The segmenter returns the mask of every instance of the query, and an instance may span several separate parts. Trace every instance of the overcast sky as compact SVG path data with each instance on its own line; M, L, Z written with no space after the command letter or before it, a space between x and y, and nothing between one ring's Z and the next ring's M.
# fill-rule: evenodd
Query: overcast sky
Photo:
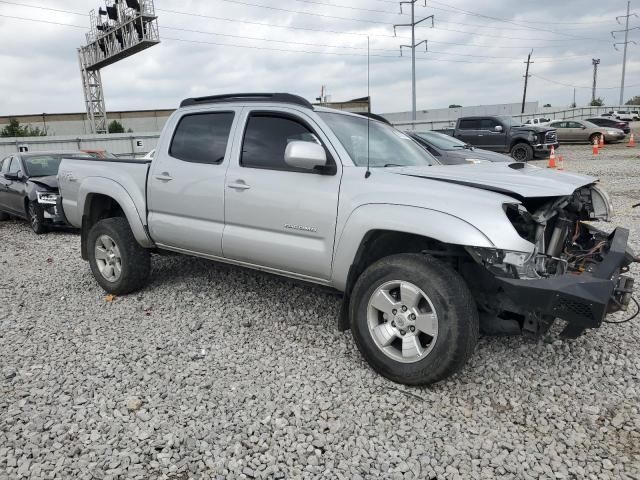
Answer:
M409 22L407 5L400 16L397 3L384 0L155 0L162 43L102 70L107 110L174 108L182 98L195 95L258 91L284 91L300 94L311 100L319 95L321 85L325 85L334 102L367 95L366 52L368 34L371 42L371 93L375 113L406 111L411 107L411 65L408 52L400 59L400 45L410 43L410 29L398 27L398 38L393 37L393 24ZM435 28L418 27L416 41L428 39L430 54L421 50L417 64L418 109L446 107L452 103L467 105L520 102L522 98L524 63L528 51L533 50L528 99L563 107L572 102L573 85L577 85L577 105L587 104L591 99L592 57L600 58L599 86L598 94L610 105L618 102L622 54L614 49L610 31L622 28L614 18L625 13L626 1L558 0L515 1L511 0L431 0L416 4L416 16L435 15ZM84 29L24 20L31 19L88 27L88 16L20 6L15 3L85 13L102 4L100 0L2 0L0 4L0 115L85 111L76 50L84 40ZM629 45L625 100L640 93L640 46ZM640 30L633 30L629 38L640 42ZM631 18L632 25L640 26L640 19ZM640 1L635 0L635 9L640 15ZM177 29L196 30L209 33L195 33Z

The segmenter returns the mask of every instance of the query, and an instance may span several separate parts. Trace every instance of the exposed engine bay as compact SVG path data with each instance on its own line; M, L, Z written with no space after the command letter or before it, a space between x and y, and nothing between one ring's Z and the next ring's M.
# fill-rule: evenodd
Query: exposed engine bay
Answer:
M518 318L520 329L538 331L544 319L563 318L571 321L583 317L588 319L577 331L599 325L605 314L627 309L632 296L633 278L624 275L632 262L640 260L626 247L628 230L618 229L610 234L599 230L586 222L595 221L608 221L611 215L611 204L606 194L595 183L577 189L571 196L547 198L527 198L518 203L504 205L506 214L518 235L535 246L532 252L515 252L493 249L466 248L477 263L486 269L484 273L473 272L480 280L475 281L480 307L496 316ZM540 297L549 304L537 306L527 296L539 294L544 291L547 297ZM490 279L486 272L490 272L495 279Z

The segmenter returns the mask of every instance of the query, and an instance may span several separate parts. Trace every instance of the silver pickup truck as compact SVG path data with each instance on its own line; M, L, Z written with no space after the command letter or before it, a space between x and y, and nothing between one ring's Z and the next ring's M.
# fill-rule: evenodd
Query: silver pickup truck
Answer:
M443 166L403 133L372 118L313 106L302 98L287 94L239 94L186 99L166 123L153 160L63 159L59 173L61 205L68 222L81 229L81 255L88 260L95 279L108 293L125 294L144 287L150 272L150 253L166 250L257 269L334 288L344 294L339 326L351 330L361 352L375 370L395 381L413 385L439 381L459 369L473 353L481 326L489 331L541 333L558 317L568 322L564 334L573 336L600 325L607 313L626 308L630 301L633 279L624 274L636 257L627 247L628 230L620 228L608 234L594 229L588 221L609 219L611 204L595 178L533 167L518 162Z

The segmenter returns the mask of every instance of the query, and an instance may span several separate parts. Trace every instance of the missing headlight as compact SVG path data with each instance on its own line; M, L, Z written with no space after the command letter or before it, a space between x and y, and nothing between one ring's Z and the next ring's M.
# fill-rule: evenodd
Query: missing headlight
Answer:
M530 242L535 244L536 237L537 225L532 216L522 204L505 204L504 206L505 212L509 220L520 237Z

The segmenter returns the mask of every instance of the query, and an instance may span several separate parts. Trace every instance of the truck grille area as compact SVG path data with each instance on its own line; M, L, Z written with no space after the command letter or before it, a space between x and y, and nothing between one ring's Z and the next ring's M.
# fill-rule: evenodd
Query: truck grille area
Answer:
M552 144L557 142L557 132L554 130L545 133L544 142L546 144Z

